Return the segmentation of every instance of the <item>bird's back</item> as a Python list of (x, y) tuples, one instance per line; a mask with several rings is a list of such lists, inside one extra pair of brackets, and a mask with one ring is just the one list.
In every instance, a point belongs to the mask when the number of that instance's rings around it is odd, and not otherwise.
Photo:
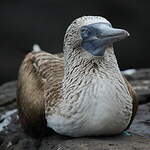
[(27, 55), (23, 61), (20, 67), (18, 79), (17, 97), (17, 101), (19, 114), (20, 121), (22, 126), (25, 130), (27, 132), (30, 134), (35, 136), (37, 133), (37, 136), (41, 135), (45, 135), (46, 132), (47, 134), (47, 128), (45, 116), (45, 101), (51, 97), (47, 94), (50, 92), (49, 89), (53, 90), (53, 92), (57, 92), (56, 87), (56, 85), (58, 89), (59, 87), (57, 86), (63, 78), (63, 69), (64, 71), (63, 64), (63, 59), (60, 58), (51, 54), (41, 51), (37, 52), (32, 52)]

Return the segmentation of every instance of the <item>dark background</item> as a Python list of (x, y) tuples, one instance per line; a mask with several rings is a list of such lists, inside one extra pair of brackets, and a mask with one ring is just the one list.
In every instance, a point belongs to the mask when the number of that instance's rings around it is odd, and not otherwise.
[(34, 43), (38, 43), (42, 49), (48, 51), (52, 53), (61, 52), (62, 50), (63, 37), (66, 30), (68, 26), (74, 19), (84, 15), (98, 15), (103, 16), (109, 20), (114, 27), (119, 27), (128, 30), (131, 35), (128, 39), (117, 43), (115, 46), (115, 50), (118, 60), (121, 69), (134, 68), (145, 68), (150, 67), (149, 59), (150, 57), (150, 51), (149, 47), (150, 39), (150, 17), (149, 13), (150, 5), (150, 1), (142, 0), (90, 0), (79, 0), (81, 1), (73, 0), (67, 1), (59, 0), (61, 1), (55, 0), (1, 0), (0, 3), (0, 84), (7, 81), (17, 79), (17, 72), (20, 64), (26, 53), (32, 50), (32, 46)]

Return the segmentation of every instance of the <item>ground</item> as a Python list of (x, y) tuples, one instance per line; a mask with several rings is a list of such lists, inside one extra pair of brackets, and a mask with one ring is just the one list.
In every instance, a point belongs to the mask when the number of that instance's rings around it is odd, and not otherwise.
[(19, 123), (16, 106), (16, 81), (9, 82), (0, 86), (0, 150), (150, 150), (150, 92), (150, 69), (144, 69), (140, 70), (133, 70), (128, 72), (125, 72), (126, 76), (133, 86), (137, 92), (139, 96), (140, 103), (139, 104), (139, 108), (133, 123), (128, 131), (132, 135), (119, 135), (108, 137), (94, 137), (76, 138), (72, 138), (59, 135), (55, 133), (49, 136), (43, 138), (35, 139), (25, 134)]

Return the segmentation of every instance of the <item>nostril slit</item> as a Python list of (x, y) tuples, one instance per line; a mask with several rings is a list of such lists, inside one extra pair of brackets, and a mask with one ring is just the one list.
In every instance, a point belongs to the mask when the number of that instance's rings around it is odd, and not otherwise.
[(99, 37), (101, 36), (97, 35), (98, 38), (101, 38)]
[(97, 38), (102, 38), (102, 36), (97, 34), (97, 36), (96, 34)]

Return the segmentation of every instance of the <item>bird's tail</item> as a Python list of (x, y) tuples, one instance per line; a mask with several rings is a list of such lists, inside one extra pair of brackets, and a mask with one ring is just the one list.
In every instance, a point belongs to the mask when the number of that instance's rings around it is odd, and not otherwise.
[(33, 47), (33, 52), (38, 52), (42, 51), (39, 45), (38, 44), (34, 44)]

